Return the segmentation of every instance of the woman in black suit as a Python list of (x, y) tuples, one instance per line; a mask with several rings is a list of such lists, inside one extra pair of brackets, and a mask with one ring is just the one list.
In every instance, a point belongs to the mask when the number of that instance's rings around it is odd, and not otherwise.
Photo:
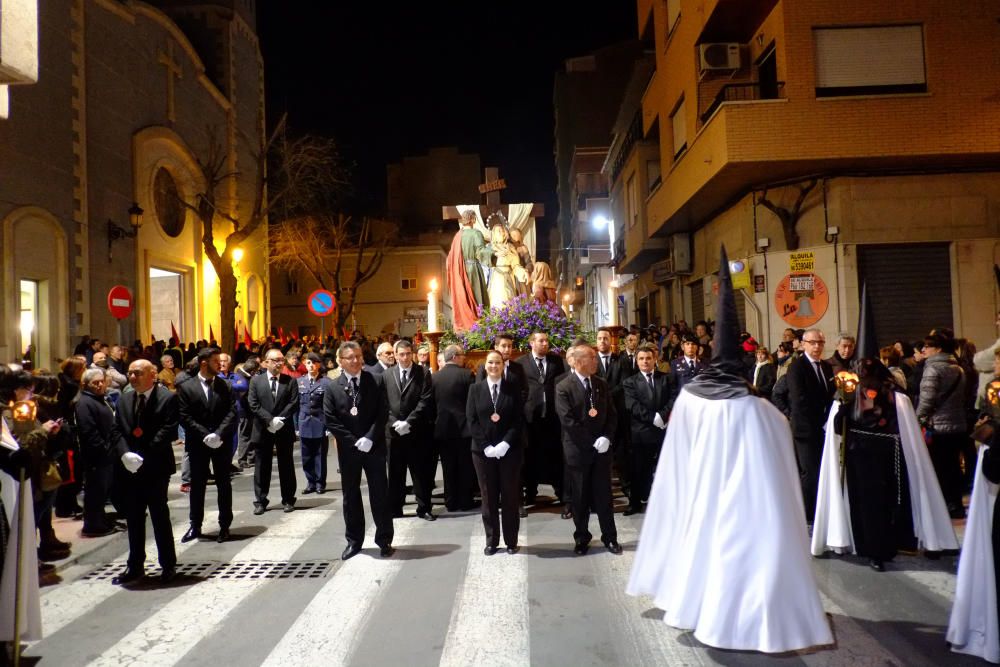
[(523, 427), (523, 406), (519, 386), (503, 380), (504, 361), (500, 352), (490, 351), (485, 362), (486, 377), (473, 385), (469, 390), (466, 412), (471, 438), (472, 458), (480, 486), (482, 501), (482, 514), (487, 541), (484, 553), (490, 556), (497, 551), (501, 531), (500, 511), (502, 507), (502, 531), (508, 554), (518, 553), (520, 470), (523, 453), (521, 449), (521, 431)]
[(752, 370), (751, 380), (759, 396), (771, 400), (772, 392), (777, 379), (777, 370), (772, 358), (767, 348), (762, 346), (755, 351), (756, 363)]

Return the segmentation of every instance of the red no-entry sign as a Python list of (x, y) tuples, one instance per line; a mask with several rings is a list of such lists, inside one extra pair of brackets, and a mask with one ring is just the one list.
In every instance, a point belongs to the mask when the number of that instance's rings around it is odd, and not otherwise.
[(334, 296), (330, 291), (319, 289), (310, 294), (307, 301), (307, 305), (310, 311), (316, 316), (322, 318), (331, 314), (335, 307), (335, 300)]
[(134, 301), (131, 293), (128, 288), (122, 285), (117, 285), (112, 287), (108, 294), (107, 303), (110, 314), (115, 318), (119, 320), (126, 318), (132, 313), (134, 306)]

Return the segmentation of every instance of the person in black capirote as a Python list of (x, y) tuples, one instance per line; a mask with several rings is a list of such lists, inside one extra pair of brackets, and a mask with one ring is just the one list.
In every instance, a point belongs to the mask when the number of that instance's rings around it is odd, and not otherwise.
[(149, 360), (140, 359), (131, 363), (126, 374), (133, 390), (122, 394), (112, 433), (116, 454), (126, 471), (118, 476), (118, 484), (125, 507), (128, 530), (129, 552), (126, 569), (112, 583), (124, 585), (144, 577), (146, 526), (146, 513), (148, 509), (153, 529), (161, 570), (160, 581), (166, 583), (175, 578), (177, 561), (167, 496), (170, 477), (177, 471), (172, 446), (177, 437), (178, 417), (178, 400), (175, 394), (156, 382), (157, 369)]
[(294, 416), (298, 413), (300, 399), (296, 379), (281, 370), (286, 361), (280, 349), (271, 349), (266, 352), (262, 364), (267, 372), (250, 379), (247, 399), (253, 423), (251, 442), (255, 451), (254, 484), (254, 514), (261, 515), (267, 510), (273, 458), (276, 452), (283, 512), (292, 512), (296, 501), (295, 495), (297, 486), (293, 457), (295, 434)]
[(826, 422), (835, 389), (832, 370), (829, 363), (822, 359), (825, 337), (821, 330), (813, 328), (805, 331), (802, 338), (803, 355), (791, 362), (787, 375), (791, 427), (799, 470), (807, 523), (811, 525), (814, 518)]
[(469, 391), (474, 381), (472, 372), (464, 366), (465, 354), (461, 346), (452, 344), (446, 347), (443, 353), (445, 362), (433, 376), (434, 403), (436, 410), (436, 418), (434, 424), (434, 438), (441, 457), (445, 506), (450, 511), (465, 511), (474, 508), (473, 499), (476, 481), (476, 475), (470, 451), (470, 437), (466, 409)]
[(219, 349), (205, 347), (197, 352), (198, 373), (177, 387), (176, 392), (179, 402), (179, 420), (185, 431), (185, 449), (189, 455), (191, 470), (190, 505), (190, 526), (181, 539), (182, 543), (200, 538), (210, 463), (215, 473), (220, 530), (216, 539), (221, 542), (229, 538), (232, 519), (232, 491), (230, 475), (231, 449), (222, 445), (229, 442), (236, 425), (235, 403), (228, 383), (217, 376), (219, 369)]
[(573, 370), (556, 385), (556, 411), (562, 425), (562, 442), (570, 483), (572, 487), (575, 553), (581, 555), (587, 552), (592, 537), (588, 527), (591, 509), (598, 514), (602, 534), (601, 539), (608, 551), (617, 554), (621, 553), (613, 513), (611, 489), (611, 446), (617, 424), (617, 415), (609, 387), (604, 379), (595, 375), (597, 367), (597, 355), (592, 347), (580, 344), (570, 348), (567, 355)]
[(401, 517), (406, 493), (405, 489), (406, 473), (408, 468), (413, 484), (413, 491), (417, 504), (416, 517), (432, 522), (437, 518), (432, 512), (432, 495), (436, 462), (433, 446), (426, 436), (426, 428), (434, 411), (432, 386), (429, 373), (421, 366), (414, 363), (412, 344), (406, 340), (398, 340), (393, 348), (397, 364), (386, 369), (382, 375), (386, 390), (389, 414), (386, 429), (390, 502), (395, 517)]
[(524, 405), (527, 439), (524, 468), (525, 504), (535, 504), (539, 483), (551, 483), (558, 502), (568, 502), (563, 485), (563, 456), (560, 441), (560, 425), (555, 409), (555, 381), (566, 372), (565, 363), (559, 355), (550, 351), (549, 341), (547, 332), (535, 331), (529, 338), (530, 352), (516, 360), (515, 364), (522, 368), (527, 390), (527, 398)]
[(361, 475), (363, 470), (367, 482), (371, 512), (376, 528), (374, 540), (384, 558), (393, 555), (393, 518), (389, 503), (386, 469), (385, 428), (388, 416), (387, 400), (382, 377), (362, 370), (363, 362), (361, 347), (356, 342), (348, 341), (340, 345), (337, 355), (342, 374), (327, 385), (323, 401), (323, 407), (326, 426), (336, 438), (343, 499), (343, 507), (347, 545), (341, 556), (344, 561), (361, 552), (365, 533), (364, 510), (360, 491)]
[(520, 475), (522, 453), (521, 432), (524, 420), (523, 409), (519, 388), (513, 383), (503, 380), (504, 359), (498, 351), (490, 351), (485, 362), (486, 378), (475, 383), (469, 390), (466, 413), (470, 431), (472, 457), (479, 483), (482, 500), (482, 513), (487, 543), (483, 553), (490, 555), (495, 553), (499, 545), (502, 513), (502, 531), (507, 552), (514, 555), (518, 550)]
[(623, 512), (626, 516), (643, 512), (650, 490), (670, 412), (672, 391), (669, 375), (656, 370), (656, 347), (650, 343), (639, 344), (636, 354), (638, 371), (623, 382), (623, 387), (631, 438), (631, 470), (632, 484), (629, 507)]

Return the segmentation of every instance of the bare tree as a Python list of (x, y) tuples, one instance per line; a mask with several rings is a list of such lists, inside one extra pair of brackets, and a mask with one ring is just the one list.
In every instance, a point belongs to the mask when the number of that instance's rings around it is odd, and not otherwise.
[(271, 225), (269, 261), (275, 267), (287, 270), (301, 270), (308, 274), (324, 289), (331, 291), (335, 296), (335, 310), (331, 315), (338, 331), (342, 329), (355, 308), (361, 286), (372, 278), (380, 268), (394, 238), (393, 225), (381, 220), (366, 218), (357, 221), (343, 214), (313, 214)]
[(765, 189), (757, 202), (773, 213), (780, 220), (787, 250), (793, 251), (798, 249), (800, 240), (797, 230), (797, 223), (804, 212), (803, 207), (805, 201), (810, 192), (815, 188), (818, 182), (814, 177), (807, 182), (797, 185), (798, 193), (795, 201), (790, 208), (777, 205), (767, 198), (768, 191)]
[[(346, 174), (333, 141), (325, 138), (308, 136), (292, 139), (286, 134), (286, 118), (282, 117), (272, 132), (258, 142), (250, 169), (242, 173), (230, 169), (229, 155), (219, 138), (221, 133), (209, 127), (208, 144), (203, 156), (196, 157), (204, 188), (195, 194), (192, 201), (182, 201), (183, 205), (196, 213), (202, 225), (202, 246), (218, 277), (221, 303), (221, 346), (229, 351), (235, 348), (235, 313), (237, 306), (237, 282), (232, 259), (233, 252), (272, 217), (283, 218), (287, 211), (310, 205), (319, 198), (331, 198), (348, 188)], [(229, 194), (230, 186), (252, 178), (252, 201), (233, 201)], [(216, 243), (216, 234), (226, 234), (220, 250)]]

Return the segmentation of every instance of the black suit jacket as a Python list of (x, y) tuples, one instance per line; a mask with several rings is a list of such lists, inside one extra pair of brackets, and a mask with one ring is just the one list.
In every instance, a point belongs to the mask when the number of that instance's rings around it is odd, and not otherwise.
[[(566, 464), (573, 466), (585, 466), (593, 462), (599, 455), (593, 446), (596, 440), (602, 436), (611, 440), (613, 445), (617, 423), (617, 414), (608, 384), (604, 379), (597, 376), (590, 376), (593, 396), (593, 406), (597, 411), (597, 416), (589, 417), (590, 404), (586, 396), (583, 384), (575, 373), (570, 372), (556, 386), (555, 408), (562, 427), (562, 444)], [(606, 453), (599, 456), (611, 456), (610, 448)]]
[(377, 361), (371, 365), (367, 365), (362, 369), (367, 371), (376, 376), (381, 376), (385, 370), (383, 366)]
[(229, 442), (236, 428), (236, 413), (233, 395), (228, 382), (217, 376), (213, 380), (211, 387), (212, 391), (211, 401), (207, 401), (200, 377), (197, 375), (177, 386), (176, 393), (179, 404), (179, 420), (185, 431), (185, 449), (189, 452), (197, 448), (209, 449), (203, 443), (204, 437), (211, 433), (219, 435), (223, 441), (223, 448)]
[(360, 396), (357, 403), (358, 415), (351, 415), (350, 410), (354, 404), (349, 393), (349, 378), (345, 372), (328, 384), (323, 401), (323, 410), (327, 428), (336, 438), (340, 456), (362, 454), (354, 446), (358, 439), (365, 437), (373, 442), (373, 446), (369, 453), (385, 455), (385, 427), (388, 415), (387, 399), (382, 377), (362, 370), (359, 382), (360, 388)]
[(123, 393), (120, 399), (113, 429), (113, 440), (118, 458), (128, 452), (134, 452), (143, 457), (143, 463), (139, 470), (143, 474), (160, 477), (169, 477), (177, 470), (172, 446), (178, 435), (179, 403), (176, 395), (158, 383), (152, 390), (141, 415), (135, 416), (138, 394), (133, 391)]
[(787, 374), (791, 426), (793, 434), (796, 438), (816, 438), (821, 436), (835, 390), (832, 370), (828, 362), (824, 361), (819, 362), (826, 379), (825, 387), (821, 384), (812, 364), (807, 355), (804, 354), (791, 362)]
[(472, 372), (463, 366), (453, 363), (449, 363), (440, 368), (434, 375), (432, 383), (436, 413), (433, 437), (440, 440), (470, 437), (466, 412), (468, 395), (474, 381)]
[[(247, 399), (253, 424), (251, 443), (256, 444), (268, 441), (279, 443), (292, 443), (295, 439), (295, 429), (294, 418), (299, 410), (300, 396), (296, 379), (289, 375), (282, 373), (278, 375), (277, 395), (272, 397), (270, 386), (270, 373), (265, 373), (251, 378), (247, 395)], [(273, 417), (285, 417), (285, 422), (281, 429), (274, 434), (267, 430)]]
[(633, 443), (639, 442), (652, 444), (663, 442), (664, 431), (654, 425), (654, 417), (657, 412), (666, 424), (673, 403), (672, 398), (671, 382), (667, 374), (653, 370), (653, 391), (651, 392), (644, 374), (637, 372), (626, 379), (623, 383), (623, 387)]
[(90, 465), (103, 464), (107, 462), (114, 447), (114, 442), (111, 438), (112, 427), (114, 420), (114, 412), (103, 397), (96, 396), (88, 391), (80, 391), (75, 406), (76, 431), (82, 457), (85, 464)]
[[(760, 367), (757, 373), (756, 382), (753, 383), (758, 392), (761, 396), (770, 400), (771, 396), (776, 380), (777, 369), (774, 363), (768, 363)], [(756, 364), (750, 367), (750, 376), (748, 379), (753, 382), (753, 377)]]
[(524, 412), (526, 420), (530, 424), (542, 419), (543, 407), (547, 404), (549, 415), (555, 415), (555, 388), (557, 379), (566, 372), (566, 367), (562, 358), (557, 354), (549, 352), (545, 357), (545, 377), (541, 377), (534, 355), (529, 352), (516, 360), (515, 364), (522, 368), (527, 397), (524, 403)]
[(608, 352), (608, 360), (607, 369), (604, 368), (601, 358), (602, 354), (597, 352), (597, 366), (596, 375), (606, 381), (610, 389), (614, 392), (620, 392), (620, 386), (623, 379), (624, 366), (618, 354)]
[(619, 364), (621, 371), (622, 381), (630, 377), (635, 374), (639, 373), (639, 371), (635, 357), (637, 353), (632, 355), (632, 358), (630, 358), (628, 351), (623, 349), (619, 354)]
[(412, 432), (428, 425), (435, 415), (434, 399), (430, 373), (419, 364), (413, 363), (407, 371), (407, 381), (404, 386), (401, 382), (401, 367), (397, 364), (387, 369), (382, 375), (388, 401), (387, 435), (396, 437), (396, 432), (391, 429), (391, 424), (398, 420), (409, 422)]
[(494, 423), (491, 419), (494, 409), (488, 380), (476, 381), (469, 391), (466, 409), (466, 415), (471, 436), (471, 450), (482, 453), (486, 446), (493, 446), (505, 440), (512, 449), (520, 446), (524, 418), (523, 405), (519, 388), (515, 383), (501, 380), (496, 408), (496, 413), (500, 415), (500, 421)]

